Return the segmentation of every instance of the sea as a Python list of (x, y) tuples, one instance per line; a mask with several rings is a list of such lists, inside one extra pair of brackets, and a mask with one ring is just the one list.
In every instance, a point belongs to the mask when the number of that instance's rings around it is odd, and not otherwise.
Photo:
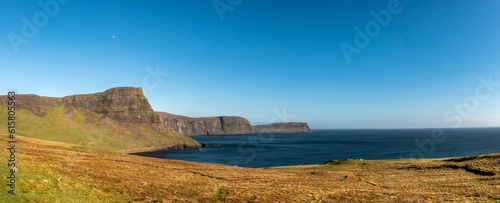
[(191, 137), (200, 143), (208, 145), (199, 149), (181, 150), (141, 153), (135, 155), (161, 158), (221, 164), (255, 168), (279, 166), (317, 164), (326, 162), (330, 160), (353, 159), (378, 160), (376, 159), (435, 158), (455, 157), (484, 154), (500, 153), (500, 128), (458, 128), (456, 129), (343, 129), (315, 130), (311, 133), (270, 133), (239, 135), (216, 135)]

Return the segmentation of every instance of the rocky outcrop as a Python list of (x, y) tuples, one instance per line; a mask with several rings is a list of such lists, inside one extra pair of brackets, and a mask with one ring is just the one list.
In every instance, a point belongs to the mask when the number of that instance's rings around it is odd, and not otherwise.
[(307, 123), (291, 122), (279, 123), (275, 123), (267, 125), (262, 125), (252, 126), (247, 119), (242, 117), (232, 116), (206, 117), (194, 118), (162, 112), (157, 112), (162, 122), (179, 133), (188, 136), (213, 135), (242, 134), (250, 134), (272, 132), (294, 133), (299, 132), (312, 132)]
[(307, 123), (299, 122), (283, 122), (281, 123), (274, 123), (266, 125), (256, 125), (255, 128), (259, 133), (267, 133), (271, 132), (275, 133), (305, 133), (312, 132), (312, 129), (309, 127)]
[(67, 96), (62, 98), (62, 102), (68, 107), (73, 107), (101, 114), (123, 124), (133, 124), (149, 126), (153, 128), (157, 132), (176, 132), (164, 126), (161, 121), (159, 116), (154, 112), (147, 99), (144, 95), (141, 87), (119, 87), (117, 88), (112, 88), (100, 93)]
[[(46, 112), (55, 106), (61, 105), (62, 104), (62, 100), (61, 98), (51, 97), (45, 97), (32, 94), (19, 95), (19, 94), (15, 96), (16, 102), (16, 108), (21, 109), (25, 109), (29, 110), (38, 116), (45, 116)], [(7, 96), (0, 96), (1, 100), (1, 105), (6, 106), (7, 104)]]
[[(71, 108), (71, 107), (81, 109), (88, 112), (101, 113), (105, 116), (122, 123), (141, 124), (161, 124), (160, 118), (153, 110), (148, 101), (143, 94), (142, 88), (128, 87), (120, 87), (109, 89), (103, 92), (91, 94), (72, 95), (60, 98), (56, 97), (47, 97), (30, 94), (20, 94), (16, 95), (16, 105), (18, 109), (25, 109), (29, 110), (39, 117), (45, 116), (46, 112), (56, 106), (63, 105), (66, 107)], [(1, 96), (2, 106), (7, 104), (7, 96)]]
[(247, 119), (241, 117), (235, 116), (204, 117), (200, 118), (194, 118), (183, 116), (171, 114), (163, 112), (157, 112), (162, 122), (179, 133), (187, 136), (210, 135), (242, 134), (252, 134), (257, 132)]

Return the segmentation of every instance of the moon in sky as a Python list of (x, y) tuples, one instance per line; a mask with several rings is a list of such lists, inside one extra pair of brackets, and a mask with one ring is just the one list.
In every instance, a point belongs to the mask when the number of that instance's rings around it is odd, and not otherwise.
[(115, 38), (114, 34), (112, 37), (113, 38)]

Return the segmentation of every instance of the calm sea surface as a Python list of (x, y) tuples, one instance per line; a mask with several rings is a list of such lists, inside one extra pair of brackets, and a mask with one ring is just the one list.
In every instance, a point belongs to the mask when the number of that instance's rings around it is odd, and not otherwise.
[(459, 129), (445, 129), (441, 130), (429, 129), (387, 129), (365, 130), (316, 130), (312, 133), (287, 133), (215, 136), (204, 136), (192, 137), (200, 143), (214, 144), (219, 146), (211, 146), (197, 150), (182, 150), (161, 152), (143, 153), (137, 155), (161, 158), (234, 165), (245, 167), (264, 167), (323, 163), (332, 159), (387, 159), (410, 158), (438, 158), (463, 156), (494, 153), (500, 153), (500, 128), (463, 128)]

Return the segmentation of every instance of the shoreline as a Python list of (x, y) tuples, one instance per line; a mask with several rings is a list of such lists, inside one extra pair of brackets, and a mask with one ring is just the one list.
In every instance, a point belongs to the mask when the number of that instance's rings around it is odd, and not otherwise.
[[(185, 160), (159, 158), (151, 156), (145, 156), (140, 154), (144, 153), (167, 152), (171, 151), (184, 150), (191, 150), (207, 148), (208, 147), (202, 147), (203, 143), (197, 146), (191, 146), (184, 144), (165, 147), (158, 147), (140, 148), (136, 148), (111, 152), (108, 151), (108, 153), (113, 153), (133, 155), (149, 158), (159, 159), (164, 160), (171, 160), (184, 161), (205, 164), (219, 164), (229, 166), (234, 166), (227, 164)], [(319, 165), (332, 161), (360, 160), (367, 161), (398, 161), (403, 160), (424, 161), (428, 161), (432, 160), (439, 161), (450, 159), (460, 159), (464, 158), (485, 156), (492, 155), (500, 155), (500, 151), (496, 152), (484, 154), (477, 154), (462, 156), (455, 156), (432, 158), (415, 158), (377, 159), (354, 158), (340, 159), (328, 159), (323, 162), (307, 164), (298, 164), (292, 165), (272, 166), (254, 167), (240, 166), (236, 167), (246, 168), (259, 169), (265, 168), (286, 167), (300, 166)], [(58, 146), (77, 147), (82, 146), (78, 144), (70, 143), (26, 137), (27, 136), (16, 135), (16, 138), (20, 141), (24, 141), (34, 143), (33, 141), (44, 144)], [(85, 150), (100, 152), (101, 151), (97, 149), (87, 148), (82, 148)], [(9, 136), (4, 133), (0, 133), (0, 137), (6, 138)], [(292, 133), (295, 134), (303, 134), (301, 133)]]
[(181, 150), (196, 149), (203, 148), (200, 146), (191, 146), (184, 144), (180, 145), (176, 145), (167, 147), (160, 147), (140, 148), (136, 148), (132, 149), (122, 150), (117, 151), (117, 153), (121, 153), (128, 154), (136, 155), (141, 153), (156, 152), (161, 152), (174, 151)]

